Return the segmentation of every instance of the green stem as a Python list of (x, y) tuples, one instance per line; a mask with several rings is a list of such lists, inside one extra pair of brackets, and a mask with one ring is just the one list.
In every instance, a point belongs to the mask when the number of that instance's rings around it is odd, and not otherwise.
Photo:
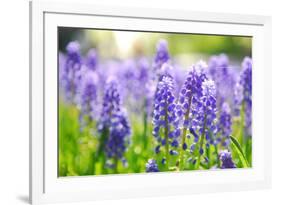
[[(183, 128), (182, 139), (180, 149), (180, 159), (179, 170), (183, 170), (184, 168), (184, 154), (183, 145), (185, 142), (185, 140), (187, 132), (187, 128), (185, 127)], [(192, 96), (191, 96), (188, 103), (189, 103), (189, 106), (185, 114), (185, 120), (186, 122), (189, 118), (190, 107), (192, 99)]]
[(187, 130), (185, 127), (183, 130), (182, 140), (180, 150), (180, 157), (179, 166), (179, 170), (184, 170), (184, 154), (183, 145), (185, 142), (185, 141)]
[(104, 128), (104, 131), (103, 129), (100, 141), (100, 144), (96, 154), (97, 154), (96, 158), (100, 158), (98, 157), (101, 156), (101, 166), (102, 170), (101, 171), (102, 173), (106, 173), (105, 165), (106, 161), (106, 157), (104, 152), (105, 144), (105, 143), (107, 139), (109, 134), (109, 130), (108, 128)]
[(115, 166), (115, 170), (114, 170), (117, 175), (118, 171), (118, 158), (116, 157), (114, 158)]
[(240, 112), (241, 116), (240, 129), (240, 139), (239, 137), (240, 144), (242, 144), (244, 140), (245, 137), (244, 136), (245, 123), (244, 125), (245, 121), (245, 103), (243, 100), (242, 105), (242, 107)]
[(210, 148), (207, 148), (207, 146), (205, 146), (207, 158), (209, 159), (207, 163), (207, 167), (209, 170), (210, 166)]
[(169, 146), (168, 131), (168, 117), (167, 108), (167, 104), (165, 107), (166, 112), (165, 113), (165, 128), (164, 132), (165, 142), (165, 146), (166, 162), (166, 169), (168, 172), (169, 168)]
[(205, 135), (206, 123), (206, 119), (207, 117), (205, 113), (204, 120), (203, 129), (202, 134), (200, 138), (200, 144), (198, 152), (196, 165), (195, 169), (199, 169), (200, 162), (201, 160), (201, 156), (200, 151), (202, 148), (204, 143)]
[[(215, 145), (215, 151), (217, 158), (218, 167), (220, 168), (221, 166), (221, 164), (218, 151), (217, 145)], [(210, 158), (209, 159), (210, 161)]]
[[(147, 115), (148, 117), (146, 109), (143, 115), (143, 121), (144, 127), (143, 132), (144, 146), (144, 150), (148, 149), (147, 148), (147, 141), (148, 143), (147, 136), (147, 126), (148, 128), (147, 119)], [(145, 99), (144, 107), (145, 109), (146, 101)]]

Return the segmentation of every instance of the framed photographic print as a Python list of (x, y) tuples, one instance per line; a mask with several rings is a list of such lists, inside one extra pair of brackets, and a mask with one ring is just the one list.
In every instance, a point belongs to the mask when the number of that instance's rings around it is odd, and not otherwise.
[(271, 187), (271, 106), (270, 17), (152, 9), (124, 8), (68, 3), (39, 2), (30, 2), (30, 109), (30, 198), (32, 204), (152, 196), (243, 190)]

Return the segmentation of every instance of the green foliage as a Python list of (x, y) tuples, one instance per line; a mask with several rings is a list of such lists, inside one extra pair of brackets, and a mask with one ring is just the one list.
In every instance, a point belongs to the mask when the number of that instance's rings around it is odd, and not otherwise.
[(246, 157), (243, 152), (242, 148), (238, 141), (232, 136), (230, 136), (231, 141), (235, 151), (236, 151), (238, 155), (240, 160), (241, 160), (242, 166), (245, 168), (249, 167), (249, 164)]
[[(98, 151), (100, 143), (99, 141), (100, 137), (96, 130), (96, 123), (94, 122), (87, 127), (81, 130), (79, 123), (79, 111), (76, 106), (60, 103), (59, 108), (59, 176), (78, 176), (107, 174), (124, 173), (141, 173), (145, 172), (145, 164), (149, 158), (155, 158), (159, 163), (163, 157), (164, 150), (160, 151), (160, 153), (156, 155), (154, 151), (155, 145), (156, 145), (154, 137), (152, 135), (152, 124), (150, 123), (144, 124), (148, 121), (147, 116), (140, 116), (136, 114), (131, 114), (130, 119), (132, 130), (131, 143), (125, 154), (125, 158), (127, 162), (125, 166), (120, 160), (118, 163), (117, 168), (113, 169), (104, 165), (106, 158), (103, 151)], [(182, 153), (181, 160), (183, 160), (182, 167), (177, 166), (173, 167), (169, 167), (168, 171), (190, 170), (199, 169), (209, 169), (215, 167), (220, 167), (220, 162), (218, 156), (218, 150), (223, 149), (218, 146), (211, 146), (206, 150), (209, 161), (208, 163), (202, 163), (195, 165), (188, 162), (190, 156), (189, 149), (192, 143), (192, 140), (186, 138), (185, 141), (187, 143), (188, 149)], [(231, 150), (234, 162), (238, 168), (251, 167), (251, 137), (240, 136), (237, 138), (231, 136)], [(240, 128), (240, 120), (237, 118), (233, 126), (233, 136), (237, 133), (241, 133)], [(177, 156), (170, 156), (170, 161), (176, 164)], [(158, 165), (160, 170), (166, 170), (165, 166), (160, 163)], [(185, 132), (189, 135), (189, 130)], [(241, 140), (240, 137), (246, 138)], [(196, 153), (199, 149), (197, 146)], [(242, 144), (238, 142), (242, 140)], [(204, 142), (202, 146), (205, 146)]]

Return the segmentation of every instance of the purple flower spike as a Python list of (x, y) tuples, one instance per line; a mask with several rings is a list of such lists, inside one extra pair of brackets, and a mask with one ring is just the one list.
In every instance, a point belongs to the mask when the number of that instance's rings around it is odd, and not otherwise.
[(88, 72), (87, 72), (85, 76), (82, 80), (81, 84), (80, 98), (81, 114), (80, 119), (83, 121), (80, 123), (84, 124), (84, 116), (88, 116), (90, 121), (97, 118), (97, 110), (98, 112), (97, 103), (97, 91), (98, 77), (95, 72), (90, 71)]
[(156, 65), (157, 68), (161, 68), (162, 64), (168, 62), (170, 58), (168, 48), (168, 44), (166, 40), (162, 39), (158, 41), (156, 48), (156, 55), (154, 61)]
[(228, 103), (224, 102), (222, 106), (222, 107), (219, 120), (219, 129), (218, 127), (220, 134), (221, 132), (223, 145), (228, 146), (229, 144), (229, 137), (232, 131), (232, 127), (231, 129), (232, 124), (231, 111), (230, 107)]
[[(198, 169), (199, 164), (201, 161), (201, 157), (205, 152), (203, 144), (205, 143), (208, 144), (214, 144), (214, 139), (216, 136), (217, 131), (216, 118), (216, 89), (215, 84), (212, 80), (206, 79), (206, 80), (202, 82), (202, 95), (200, 99), (201, 105), (200, 102), (197, 106), (197, 110), (194, 110), (193, 113), (192, 125), (193, 129), (191, 129), (194, 136), (197, 136), (196, 132), (198, 133), (199, 137), (199, 139), (195, 137), (193, 142), (198, 143), (199, 147), (199, 151), (197, 154), (198, 159), (196, 165)], [(209, 133), (213, 133), (211, 138)]]
[(94, 71), (95, 69), (96, 71), (97, 61), (97, 54), (95, 49), (90, 49), (87, 54), (86, 63), (86, 64), (89, 69)]
[(245, 126), (245, 130), (247, 135), (250, 136), (252, 135), (251, 129), (252, 119), (252, 59), (248, 57), (245, 57), (242, 63), (242, 70), (240, 74), (240, 78), (239, 81), (236, 86), (235, 93), (235, 114), (238, 115), (241, 108), (244, 108), (243, 113), (244, 111), (245, 119), (245, 123), (244, 121)]
[[(203, 128), (198, 130), (200, 133), (205, 132), (206, 137), (208, 136), (206, 130), (210, 130), (213, 134), (215, 136), (217, 132), (216, 119), (216, 111), (217, 113), (216, 104), (216, 90), (215, 83), (211, 80), (207, 80), (202, 83), (203, 95), (201, 99), (203, 103), (202, 104), (201, 110), (199, 109), (197, 117), (197, 119), (199, 123), (199, 127)], [(205, 138), (211, 143), (213, 143), (210, 138)], [(205, 130), (202, 129), (206, 128), (205, 129)]]
[(64, 91), (65, 99), (70, 102), (73, 103), (77, 101), (77, 94), (79, 87), (81, 79), (81, 74), (82, 58), (80, 52), (80, 46), (78, 42), (74, 41), (68, 44), (66, 48), (67, 54), (65, 58), (65, 62), (63, 67), (60, 71), (60, 80), (63, 91)]
[(81, 57), (80, 56), (80, 45), (77, 41), (73, 41), (69, 43), (68, 44), (66, 47), (67, 54), (74, 59), (76, 56), (77, 60), (78, 61), (79, 61)]
[(110, 77), (107, 82), (105, 90), (105, 95), (104, 93), (102, 108), (100, 116), (100, 120), (98, 124), (98, 129), (101, 133), (102, 132), (104, 128), (108, 127), (110, 125), (111, 121), (112, 114), (120, 112), (121, 108), (121, 101), (118, 86), (116, 78)]
[(163, 64), (168, 63), (169, 63), (170, 58), (168, 48), (168, 44), (166, 40), (162, 39), (160, 40), (159, 40), (156, 46), (156, 52), (153, 64), (153, 66), (156, 76), (154, 76), (154, 77), (158, 76), (159, 77), (163, 76), (161, 72)]
[(245, 123), (247, 134), (250, 135), (252, 134), (251, 130), (252, 118), (252, 59), (248, 57), (247, 57), (243, 60), (242, 65), (242, 69), (243, 69), (241, 74), (240, 83), (241, 84), (243, 88), (243, 92), (245, 105)]
[(108, 158), (122, 159), (123, 155), (126, 150), (129, 143), (129, 138), (131, 134), (131, 130), (127, 116), (125, 110), (121, 108), (121, 101), (117, 82), (114, 78), (110, 78), (107, 83), (107, 84), (103, 100), (102, 111), (100, 116), (100, 120), (98, 124), (98, 131), (101, 133), (105, 132), (105, 130), (108, 130), (109, 135), (105, 137), (107, 138), (101, 140), (106, 140), (105, 150)]
[(129, 143), (129, 137), (131, 134), (131, 130), (126, 113), (123, 111), (113, 115), (111, 119), (111, 124), (109, 130), (110, 133), (107, 141), (106, 148), (106, 152), (108, 157), (111, 158), (115, 158), (122, 159), (123, 155), (126, 150)]
[(163, 138), (163, 136), (160, 136), (160, 131), (161, 129), (168, 130), (168, 134), (170, 139), (173, 144), (175, 144), (175, 140), (177, 140), (181, 131), (177, 129), (178, 124), (175, 109), (176, 108), (175, 101), (175, 97), (173, 93), (174, 91), (174, 84), (173, 79), (169, 76), (163, 76), (162, 80), (158, 82), (157, 90), (155, 96), (154, 105), (153, 122), (154, 128), (153, 135), (157, 138), (155, 139)]
[(179, 106), (177, 106), (177, 114), (179, 119), (182, 119), (181, 123), (186, 129), (190, 128), (192, 120), (191, 119), (201, 105), (201, 98), (203, 95), (202, 84), (206, 79), (206, 75), (203, 70), (201, 65), (204, 65), (201, 63), (199, 64), (193, 65), (191, 71), (189, 71), (186, 79), (183, 86), (182, 87), (179, 94), (179, 98), (178, 102)]
[(214, 81), (216, 85), (217, 93), (218, 108), (221, 109), (222, 104), (226, 101), (232, 102), (234, 101), (232, 93), (234, 92), (235, 86), (236, 85), (238, 76), (237, 69), (233, 69), (229, 64), (229, 61), (227, 55), (223, 54), (220, 55), (211, 57), (208, 64), (209, 65), (209, 69), (208, 69), (210, 77)]
[(243, 92), (245, 100), (250, 100), (251, 102), (252, 92), (252, 59), (248, 57), (245, 57), (242, 63), (242, 71), (240, 80), (240, 84), (242, 85), (244, 89)]
[(236, 168), (236, 166), (232, 160), (232, 158), (231, 153), (227, 150), (222, 150), (224, 151), (220, 151), (219, 156), (219, 157), (221, 161), (221, 168), (224, 169), (232, 168)]
[(150, 158), (146, 164), (146, 172), (159, 172), (158, 166), (155, 160), (151, 159)]

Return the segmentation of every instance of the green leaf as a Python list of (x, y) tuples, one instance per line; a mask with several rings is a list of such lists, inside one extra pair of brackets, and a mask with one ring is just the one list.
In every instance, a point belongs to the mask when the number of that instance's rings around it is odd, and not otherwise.
[(242, 165), (245, 169), (246, 168), (250, 167), (248, 162), (244, 154), (240, 144), (239, 143), (233, 136), (230, 136), (230, 137), (232, 144), (234, 147), (236, 151), (237, 152), (240, 159), (242, 163)]

